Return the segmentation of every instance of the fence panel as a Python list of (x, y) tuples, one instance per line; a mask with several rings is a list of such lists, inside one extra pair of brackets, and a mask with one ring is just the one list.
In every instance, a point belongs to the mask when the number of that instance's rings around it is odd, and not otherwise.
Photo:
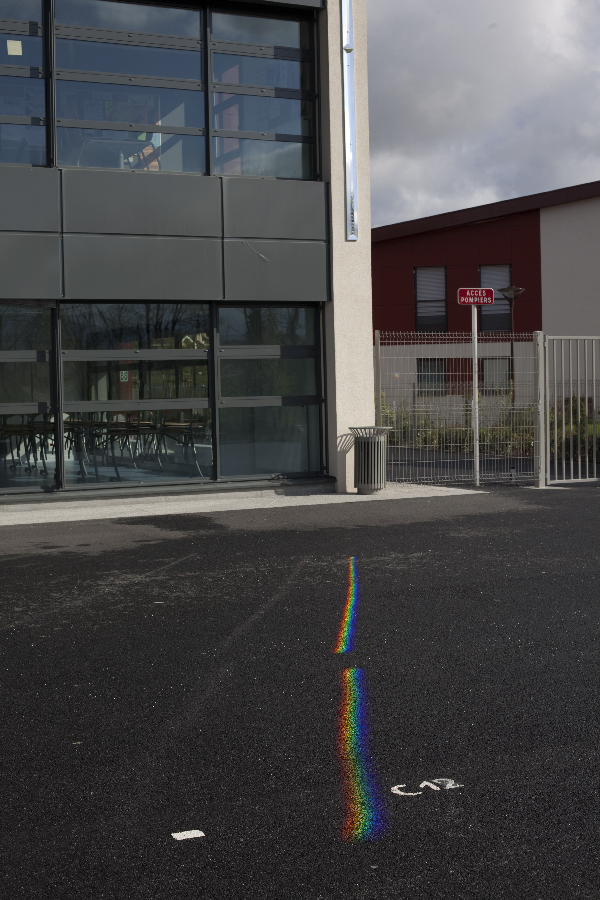
[[(472, 339), (470, 333), (411, 333), (381, 332), (379, 338), (381, 424), (390, 426), (387, 476), (389, 481), (470, 482), (474, 478), (472, 401), (473, 395)], [(481, 481), (534, 482), (535, 463), (537, 411), (534, 343), (532, 334), (485, 333), (478, 335), (478, 381), (480, 476)]]
[(546, 469), (548, 485), (568, 481), (582, 481), (597, 480), (600, 475), (600, 418), (598, 414), (600, 395), (600, 337), (577, 337), (547, 336), (545, 340), (546, 376)]

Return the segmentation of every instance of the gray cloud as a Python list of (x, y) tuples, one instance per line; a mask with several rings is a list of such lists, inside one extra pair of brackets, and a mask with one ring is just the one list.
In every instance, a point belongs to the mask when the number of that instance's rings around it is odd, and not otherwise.
[(588, 0), (380, 0), (368, 0), (372, 202), (374, 226), (584, 182), (600, 178), (600, 5)]

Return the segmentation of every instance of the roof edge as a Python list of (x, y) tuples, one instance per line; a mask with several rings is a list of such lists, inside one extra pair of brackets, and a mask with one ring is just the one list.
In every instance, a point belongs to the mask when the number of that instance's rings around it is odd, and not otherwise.
[(581, 200), (589, 199), (600, 196), (600, 181), (567, 187), (483, 205), (373, 228), (371, 232), (372, 242), (377, 242), (405, 236), (493, 219), (503, 216), (510, 215)]

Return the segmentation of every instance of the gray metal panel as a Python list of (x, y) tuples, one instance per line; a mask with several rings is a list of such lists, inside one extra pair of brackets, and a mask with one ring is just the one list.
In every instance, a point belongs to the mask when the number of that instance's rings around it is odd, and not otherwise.
[(12, 299), (39, 299), (60, 298), (61, 277), (60, 236), (52, 234), (0, 233), (0, 297)]
[(325, 240), (327, 235), (325, 183), (236, 177), (223, 177), (224, 233), (226, 237), (283, 238), (301, 240)]
[(216, 239), (69, 234), (64, 236), (65, 291), (67, 297), (73, 299), (142, 299), (187, 300), (215, 300), (222, 297), (222, 275), (221, 242)]
[(59, 183), (60, 175), (57, 169), (12, 165), (0, 165), (0, 231), (35, 231), (58, 232), (60, 228), (60, 194)]
[(180, 174), (89, 170), (72, 168), (63, 170), (64, 228), (65, 232), (119, 234), (140, 234), (221, 237), (221, 201), (219, 178)]
[(252, 240), (224, 240), (225, 296), (226, 301), (293, 302), (307, 302), (326, 301), (328, 296), (327, 246), (324, 242), (272, 241)]

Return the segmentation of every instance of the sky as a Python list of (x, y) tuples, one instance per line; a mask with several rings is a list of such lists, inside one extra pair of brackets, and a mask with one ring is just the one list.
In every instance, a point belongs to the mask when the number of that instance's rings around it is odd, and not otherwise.
[(600, 179), (600, 4), (595, 0), (367, 0), (368, 26), (372, 216), (373, 227)]

